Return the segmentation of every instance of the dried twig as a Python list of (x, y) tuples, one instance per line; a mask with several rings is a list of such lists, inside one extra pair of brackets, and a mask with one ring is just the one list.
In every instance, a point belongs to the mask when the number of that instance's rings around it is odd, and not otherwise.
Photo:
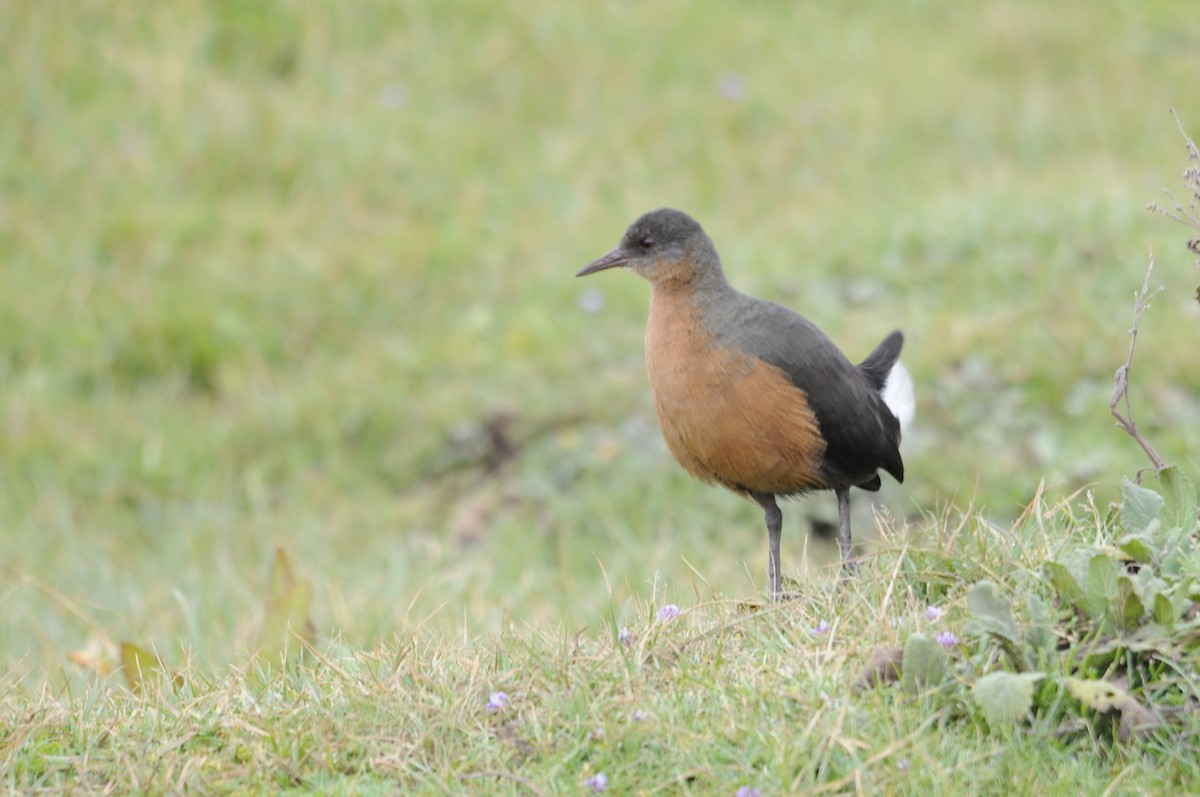
[[(1186, 208), (1168, 189), (1164, 188), (1164, 193), (1170, 200), (1173, 210), (1159, 206), (1158, 203), (1151, 203), (1148, 209), (1191, 228), (1196, 234), (1187, 243), (1188, 250), (1200, 257), (1200, 149), (1187, 133), (1177, 112), (1172, 107), (1171, 112), (1185, 141), (1187, 152), (1187, 165), (1181, 176), (1189, 196)], [(1195, 299), (1200, 302), (1200, 287), (1197, 287)], [(1200, 268), (1200, 259), (1195, 264)]]
[[(1131, 337), (1129, 351), (1126, 363), (1116, 370), (1114, 379), (1115, 385), (1110, 397), (1110, 412), (1117, 421), (1117, 426), (1134, 438), (1150, 459), (1156, 472), (1165, 468), (1166, 464), (1150, 443), (1139, 431), (1133, 419), (1128, 390), (1129, 377), (1133, 362), (1141, 316), (1150, 306), (1152, 301), (1162, 289), (1161, 286), (1151, 291), (1149, 285), (1154, 265), (1153, 251), (1149, 257), (1149, 263), (1141, 289), (1134, 294), (1133, 324), (1130, 333)], [(1118, 408), (1124, 402), (1124, 413)]]

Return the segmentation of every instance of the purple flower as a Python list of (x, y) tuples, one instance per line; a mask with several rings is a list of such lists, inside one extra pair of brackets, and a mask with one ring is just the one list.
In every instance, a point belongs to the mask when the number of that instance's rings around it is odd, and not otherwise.
[(635, 640), (635, 634), (626, 627), (622, 627), (619, 631), (618, 636), (618, 640), (623, 646), (628, 647), (632, 645)]
[(739, 787), (736, 793), (736, 797), (760, 797), (761, 791), (759, 787), (753, 787), (746, 785)]
[(659, 621), (666, 622), (677, 618), (682, 612), (676, 604), (668, 604), (659, 609), (656, 616)]
[(384, 88), (380, 95), (380, 101), (387, 109), (396, 109), (401, 108), (407, 105), (409, 96), (406, 88), (402, 86), (394, 84), (390, 84)]
[(487, 708), (489, 712), (497, 712), (507, 707), (509, 702), (507, 694), (502, 691), (498, 691), (491, 694), (487, 703)]
[(938, 633), (936, 639), (944, 648), (952, 648), (958, 645), (960, 641), (958, 637), (953, 633), (947, 630), (943, 630)]
[(584, 785), (589, 787), (596, 792), (603, 792), (607, 787), (609, 778), (604, 772), (599, 772), (585, 780)]
[(601, 291), (595, 288), (587, 288), (580, 292), (578, 300), (580, 308), (587, 313), (598, 313), (604, 308), (605, 302), (605, 296)]
[(926, 620), (931, 623), (935, 623), (945, 614), (945, 610), (936, 606), (929, 606), (926, 610), (924, 615)]
[(812, 628), (812, 632), (818, 635), (826, 633), (830, 627), (829, 623), (825, 619), (821, 619), (815, 627)]
[(717, 91), (722, 97), (732, 100), (741, 100), (746, 96), (747, 90), (747, 83), (745, 79), (742, 75), (735, 73), (727, 73), (721, 77), (717, 85)]
[(636, 721), (642, 721), (648, 718), (648, 713), (638, 708), (633, 714), (633, 719)]

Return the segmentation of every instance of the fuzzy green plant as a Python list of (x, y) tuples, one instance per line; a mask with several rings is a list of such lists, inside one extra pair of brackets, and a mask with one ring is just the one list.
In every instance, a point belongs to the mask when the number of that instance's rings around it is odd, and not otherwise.
[[(1158, 489), (1141, 484), (1141, 470), (1134, 481), (1124, 478), (1120, 498), (1103, 518), (1094, 512), (1092, 541), (1064, 546), (1044, 561), (1021, 607), (991, 579), (977, 580), (965, 594), (971, 617), (964, 627), (966, 642), (945, 630), (934, 640), (919, 632), (909, 635), (902, 648), (877, 651), (859, 679), (860, 687), (897, 680), (908, 693), (931, 693), (981, 720), (991, 730), (1007, 733), (1038, 716), (1059, 723), (1062, 732), (1108, 733), (1123, 742), (1193, 726), (1200, 711), (1200, 673), (1196, 665), (1200, 648), (1200, 515), (1195, 485), (1179, 467), (1168, 465), (1135, 422), (1128, 392), (1141, 319), (1160, 290), (1150, 286), (1154, 265), (1152, 256), (1140, 289), (1135, 294), (1128, 357), (1116, 373), (1109, 408), (1119, 428), (1133, 438), (1149, 458)], [(1191, 198), (1186, 207), (1172, 197), (1174, 212), (1149, 208), (1199, 230), (1196, 208), (1200, 206), (1200, 152), (1186, 132), (1189, 165), (1182, 175)], [(1197, 238), (1187, 244), (1197, 252)]]
[(898, 680), (903, 690), (915, 694), (930, 693), (948, 705), (981, 717), (988, 729), (1005, 734), (1041, 715), (1067, 731), (1114, 732), (1120, 742), (1146, 736), (1161, 728), (1186, 726), (1200, 708), (1200, 675), (1194, 666), (1200, 645), (1200, 527), (1195, 490), (1190, 480), (1174, 466), (1159, 473), (1159, 491), (1125, 481), (1123, 499), (1095, 528), (1094, 542), (1067, 546), (1043, 564), (1038, 589), (1027, 593), (1021, 605), (989, 579), (977, 582), (965, 593), (969, 616), (962, 640), (948, 630), (933, 638), (921, 633), (910, 634), (902, 648), (877, 653), (861, 682)]

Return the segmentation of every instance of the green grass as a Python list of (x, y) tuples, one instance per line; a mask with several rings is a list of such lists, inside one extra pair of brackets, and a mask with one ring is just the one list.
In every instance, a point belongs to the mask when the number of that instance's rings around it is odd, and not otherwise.
[[(886, 494), (894, 515), (924, 534), (948, 505), (1006, 528), (1045, 481), (1052, 497), (1091, 485), (1102, 507), (1144, 459), (1106, 414), (1112, 373), (1125, 357), (1131, 300), (1153, 246), (1164, 291), (1143, 322), (1133, 381), (1135, 417), (1168, 460), (1194, 463), (1200, 440), (1197, 306), (1185, 232), (1142, 209), (1177, 184), (1184, 153), (1169, 107), (1197, 134), (1200, 24), (1186, 4), (1163, 2), (799, 5), (454, 3), (118, 3), (11, 2), (0, 24), (0, 666), (7, 731), (0, 744), (4, 786), (92, 790), (133, 777), (152, 792), (186, 781), (229, 792), (271, 788), (470, 790), (454, 757), (470, 747), (472, 771), (521, 771), (547, 793), (579, 784), (586, 764), (633, 778), (635, 750), (655, 749), (656, 770), (637, 774), (643, 787), (726, 791), (753, 775), (766, 793), (811, 787), (954, 791), (964, 777), (982, 793), (1061, 777), (1063, 794), (1181, 783), (1196, 773), (1148, 753), (1046, 745), (1047, 728), (1009, 739), (942, 723), (900, 697), (847, 694), (843, 685), (871, 644), (921, 606), (901, 579), (887, 608), (875, 579), (845, 595), (828, 587), (828, 549), (804, 537), (805, 515), (832, 515), (828, 496), (785, 507), (784, 566), (812, 598), (747, 620), (726, 601), (761, 593), (766, 553), (758, 510), (679, 473), (657, 436), (640, 357), (647, 287), (626, 273), (572, 279), (643, 210), (670, 204), (694, 214), (715, 239), (734, 285), (801, 310), (858, 358), (895, 326), (907, 332), (905, 360), (918, 383), (918, 425), (905, 440), (906, 484)], [(269, 559), (281, 545), (314, 588), (314, 618), (333, 668), (291, 676), (269, 694), (249, 693), (230, 672), (258, 642)], [(109, 659), (122, 639), (153, 648), (188, 673), (188, 693), (145, 704), (68, 656), (82, 650)], [(663, 645), (718, 628), (663, 669), (634, 668), (611, 645), (612, 626), (646, 624), (652, 606), (674, 601), (687, 611)], [(515, 694), (534, 762), (518, 769), (481, 700), (498, 687)], [(486, 431), (502, 413), (519, 455), (488, 476)], [(811, 650), (802, 630), (817, 615), (843, 618), (823, 655)], [(978, 565), (966, 550), (948, 568), (951, 599)], [(413, 645), (420, 673), (392, 676), (392, 661)], [(657, 725), (629, 724), (628, 711), (645, 702)], [(582, 291), (600, 291), (603, 311), (585, 312)], [(611, 743), (584, 740), (600, 724)], [(159, 751), (163, 769), (137, 762)]]
[[(1059, 712), (1040, 712), (1018, 729), (993, 728), (970, 703), (946, 694), (911, 695), (891, 686), (852, 692), (850, 686), (873, 647), (898, 645), (913, 631), (951, 630), (966, 636), (963, 586), (978, 578), (993, 578), (1018, 597), (1037, 586), (1039, 564), (1064, 547), (1094, 539), (1087, 517), (1041, 505), (1009, 531), (950, 513), (934, 524), (936, 537), (917, 550), (894, 539), (854, 582), (814, 587), (796, 601), (769, 608), (695, 594), (677, 619), (657, 619), (661, 594), (634, 605), (616, 606), (589, 629), (536, 628), (512, 618), (493, 634), (464, 640), (424, 630), (401, 633), (364, 649), (331, 639), (310, 663), (267, 678), (184, 668), (179, 687), (149, 677), (142, 697), (102, 682), (37, 703), (11, 693), (0, 705), (12, 720), (0, 738), (9, 785), (19, 790), (100, 790), (112, 782), (154, 793), (190, 788), (225, 793), (284, 791), (359, 794), (388, 793), (584, 793), (586, 780), (602, 772), (614, 793), (733, 794), (741, 786), (759, 787), (763, 793), (997, 794), (1006, 792), (1143, 794), (1187, 792), (1200, 781), (1194, 754), (1195, 727), (1131, 745), (1114, 745), (1102, 727), (1069, 725)], [(946, 610), (935, 622), (924, 615), (930, 604)]]

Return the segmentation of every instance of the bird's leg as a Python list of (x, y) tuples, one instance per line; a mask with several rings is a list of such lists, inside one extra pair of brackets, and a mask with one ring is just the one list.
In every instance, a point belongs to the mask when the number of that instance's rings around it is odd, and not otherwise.
[(780, 561), (780, 551), (782, 520), (782, 514), (772, 494), (751, 494), (755, 501), (763, 508), (768, 535), (769, 545), (768, 573), (772, 600), (779, 601), (782, 597), (782, 587)]
[(836, 489), (839, 512), (840, 531), (839, 542), (843, 570), (848, 574), (852, 573), (857, 570), (858, 562), (853, 557), (853, 551), (850, 522), (849, 489)]

